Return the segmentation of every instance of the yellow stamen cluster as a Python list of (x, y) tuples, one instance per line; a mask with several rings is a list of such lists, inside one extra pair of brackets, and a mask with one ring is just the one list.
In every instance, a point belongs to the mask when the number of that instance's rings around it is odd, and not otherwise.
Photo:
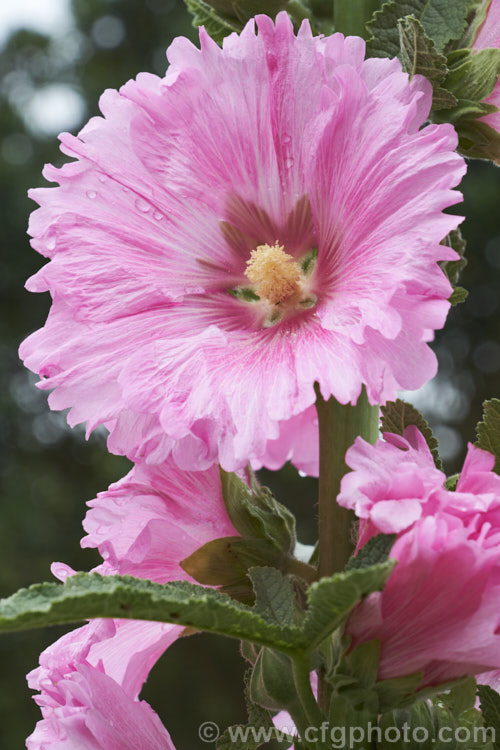
[(300, 266), (291, 255), (285, 253), (283, 247), (276, 242), (273, 246), (266, 244), (258, 246), (251, 253), (250, 258), (247, 262), (247, 267), (245, 274), (251, 283), (255, 285), (258, 296), (274, 305), (288, 300), (301, 292), (301, 281), (303, 277)]

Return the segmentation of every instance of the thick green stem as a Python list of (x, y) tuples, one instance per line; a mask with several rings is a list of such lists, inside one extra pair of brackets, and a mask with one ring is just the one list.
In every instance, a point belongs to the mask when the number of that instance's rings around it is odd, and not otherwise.
[(366, 24), (370, 19), (374, 11), (378, 9), (381, 4), (379, 0), (334, 0), (334, 22), (335, 30), (341, 32), (345, 35), (356, 35), (364, 38), (368, 38), (368, 34), (366, 28)]
[[(345, 453), (354, 442), (357, 436), (361, 436), (370, 443), (377, 441), (379, 422), (379, 406), (370, 406), (364, 388), (355, 406), (339, 404), (334, 398), (324, 401), (318, 387), (316, 404), (319, 424), (320, 458), (319, 493), (319, 577), (329, 576), (344, 569), (354, 547), (351, 535), (355, 517), (352, 512), (339, 506), (336, 500), (340, 490), (341, 479), (349, 471), (345, 461)], [(325, 670), (321, 668), (318, 671), (318, 702), (322, 710), (327, 712), (330, 700), (330, 689), (325, 677)]]
[(352, 551), (351, 529), (354, 518), (352, 512), (340, 507), (336, 501), (340, 488), (341, 479), (348, 470), (345, 460), (345, 453), (359, 434), (372, 444), (376, 441), (378, 433), (379, 411), (378, 406), (371, 406), (363, 389), (356, 406), (340, 404), (332, 397), (326, 403), (317, 389), (317, 398), (316, 405), (319, 422), (320, 452), (319, 501), (319, 573), (320, 577), (342, 571)]
[(291, 709), (291, 715), (296, 725), (302, 739), (305, 740), (305, 746), (320, 750), (326, 749), (326, 745), (319, 740), (319, 731), (324, 721), (324, 717), (317, 703), (311, 688), (310, 677), (310, 665), (309, 658), (304, 655), (298, 655), (293, 658), (293, 672), (298, 701), (295, 710)]

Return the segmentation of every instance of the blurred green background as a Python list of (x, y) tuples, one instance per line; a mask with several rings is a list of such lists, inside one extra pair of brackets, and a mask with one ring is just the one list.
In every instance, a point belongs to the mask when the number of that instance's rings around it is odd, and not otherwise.
[[(86, 443), (81, 428), (69, 432), (63, 415), (49, 412), (45, 396), (34, 387), (37, 378), (23, 369), (16, 354), (20, 340), (43, 323), (49, 307), (48, 295), (30, 295), (23, 290), (24, 280), (39, 268), (42, 260), (29, 246), (26, 231), (28, 216), (34, 205), (26, 197), (27, 188), (44, 184), (40, 171), (45, 162), (61, 163), (56, 134), (65, 128), (75, 133), (88, 118), (98, 112), (98, 97), (105, 88), (116, 88), (141, 71), (166, 72), (165, 49), (175, 35), (196, 36), (181, 0), (19, 0), (19, 10), (38, 7), (24, 27), (13, 28), (11, 14), (0, 8), (0, 196), (2, 250), (0, 281), (2, 312), (0, 320), (0, 458), (1, 489), (0, 542), (0, 596), (4, 596), (29, 583), (50, 578), (49, 565), (55, 559), (86, 570), (98, 562), (97, 553), (78, 549), (85, 502), (127, 472), (128, 461), (106, 453), (104, 435), (95, 435)], [(485, 399), (500, 394), (500, 172), (489, 164), (472, 163), (464, 183), (468, 264), (460, 282), (471, 291), (466, 303), (451, 312), (446, 330), (439, 334), (434, 345), (440, 361), (440, 372), (436, 379), (412, 398), (430, 421), (439, 439), (448, 471), (457, 471)], [(246, 718), (238, 685), (244, 667), (235, 643), (211, 636), (195, 636), (176, 642), (154, 669), (142, 694), (160, 714), (179, 750), (207, 747), (198, 740), (197, 729), (202, 721), (212, 720), (223, 726)], [(41, 715), (29, 696), (24, 674), (36, 665), (39, 652), (65, 631), (56, 629), (0, 638), (0, 748), (19, 749)], [(300, 541), (314, 543), (316, 482), (299, 477), (290, 466), (280, 473), (262, 477), (297, 512)]]

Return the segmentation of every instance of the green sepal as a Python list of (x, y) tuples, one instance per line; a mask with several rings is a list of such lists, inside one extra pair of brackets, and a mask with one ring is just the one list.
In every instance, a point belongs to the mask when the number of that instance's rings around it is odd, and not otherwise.
[(266, 539), (285, 555), (292, 555), (296, 545), (295, 519), (288, 509), (276, 500), (268, 489), (264, 487), (258, 487), (254, 482), (251, 488), (234, 473), (229, 473), (221, 470), (221, 478), (223, 499), (230, 519), (237, 531), (245, 538)]
[(487, 48), (477, 52), (470, 50), (459, 50), (448, 55), (448, 63), (449, 71), (445, 81), (446, 89), (453, 93), (457, 100), (480, 101), (488, 97), (494, 89), (500, 77), (500, 49), (494, 48)]
[(292, 661), (287, 655), (269, 648), (262, 648), (254, 666), (250, 682), (249, 694), (252, 701), (269, 710), (292, 709), (297, 701), (297, 692), (294, 678)]
[(415, 695), (422, 680), (422, 673), (418, 672), (398, 678), (394, 678), (378, 681), (374, 687), (379, 700), (380, 712), (388, 711), (398, 707), (406, 705), (416, 699)]
[(233, 536), (213, 540), (204, 545), (180, 563), (181, 567), (200, 584), (221, 587), (221, 591), (247, 603), (253, 603), (254, 597), (253, 590), (247, 575), (249, 569), (256, 566), (281, 566), (283, 557), (280, 551), (263, 539), (245, 539), (241, 537)]
[(398, 21), (398, 26), (400, 41), (400, 53), (403, 69), (412, 77), (417, 74), (425, 76), (431, 83), (433, 87), (433, 95), (432, 108), (436, 110), (453, 108), (458, 102), (457, 98), (449, 91), (441, 86), (448, 73), (446, 57), (436, 51), (433, 41), (427, 36), (421, 23), (411, 15)]
[(500, 399), (492, 399), (483, 403), (483, 419), (476, 427), (477, 439), (475, 443), (476, 446), (494, 455), (496, 459), (494, 469), (496, 473), (500, 474)]
[(381, 407), (382, 417), (381, 424), (382, 432), (394, 433), (398, 435), (403, 436), (405, 429), (409, 426), (413, 425), (417, 427), (425, 439), (433, 457), (436, 467), (442, 471), (443, 467), (441, 460), (439, 456), (438, 443), (429, 425), (420, 412), (412, 405), (398, 398), (396, 401), (390, 401)]
[(399, 20), (408, 16), (413, 16), (421, 23), (426, 34), (434, 43), (436, 49), (439, 53), (443, 51), (448, 42), (460, 38), (465, 29), (471, 0), (391, 0), (382, 5), (381, 9), (374, 14), (373, 18), (368, 24), (369, 31), (372, 35), (367, 44), (367, 55), (377, 57), (397, 57), (400, 52), (398, 25)]
[(500, 133), (486, 123), (476, 119), (460, 119), (454, 125), (459, 137), (459, 152), (469, 158), (474, 158), (490, 160), (499, 165), (500, 165)]

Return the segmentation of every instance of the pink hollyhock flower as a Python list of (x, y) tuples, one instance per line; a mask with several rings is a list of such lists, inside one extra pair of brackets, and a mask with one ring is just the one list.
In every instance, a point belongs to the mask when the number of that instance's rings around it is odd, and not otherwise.
[[(39, 668), (28, 675), (29, 686), (42, 692), (35, 700), (42, 708), (43, 719), (28, 740), (28, 750), (73, 750), (79, 741), (85, 750), (147, 750), (159, 748), (174, 749), (169, 736), (157, 716), (146, 703), (138, 701), (138, 695), (149, 672), (164, 651), (182, 631), (181, 627), (161, 623), (123, 620), (92, 620), (89, 624), (64, 636), (41, 655)], [(191, 579), (178, 564), (202, 545), (214, 538), (237, 535), (225, 510), (218, 468), (191, 473), (181, 471), (170, 457), (162, 466), (136, 465), (127, 476), (89, 503), (91, 508), (83, 524), (88, 534), (81, 543), (85, 547), (97, 547), (105, 562), (95, 570), (103, 574), (129, 574), (163, 583), (169, 580)], [(52, 567), (54, 574), (62, 580), (75, 572), (63, 564), (55, 563)]]
[(224, 506), (219, 469), (215, 467), (203, 472), (184, 472), (177, 467), (171, 458), (159, 466), (137, 464), (127, 476), (89, 503), (90, 508), (83, 524), (87, 534), (82, 541), (82, 547), (97, 547), (105, 563), (95, 570), (105, 574), (113, 573), (150, 579), (159, 583), (181, 579), (192, 580), (180, 566), (180, 562), (206, 543), (220, 537), (237, 535)]
[[(138, 695), (152, 667), (165, 650), (178, 637), (182, 627), (160, 623), (114, 620), (92, 620), (88, 624), (65, 635), (43, 652), (40, 658), (40, 666), (28, 675), (29, 686), (41, 693), (34, 698), (41, 708), (43, 717), (27, 741), (28, 750), (150, 750), (175, 750), (169, 735), (157, 715), (146, 702), (138, 701)], [(69, 569), (56, 568), (59, 577), (74, 573)]]
[[(54, 301), (45, 327), (26, 339), (20, 350), (26, 365), (41, 375), (52, 409), (70, 408), (69, 423), (86, 422), (89, 431), (102, 422), (110, 429), (110, 450), (160, 463), (171, 452), (181, 468), (203, 469), (218, 461), (232, 471), (251, 461), (276, 466), (288, 458), (300, 460), (298, 425), (315, 401), (314, 382), (318, 382), (324, 397), (355, 403), (364, 383), (371, 403), (385, 402), (399, 388), (416, 389), (434, 375), (437, 361), (426, 343), (445, 322), (452, 288), (437, 262), (458, 257), (440, 242), (461, 220), (442, 211), (461, 199), (454, 189), (465, 172), (464, 162), (454, 151), (458, 141), (451, 125), (423, 125), (429, 112), (433, 87), (419, 75), (409, 81), (397, 59), (364, 59), (365, 43), (358, 37), (313, 37), (306, 21), (296, 37), (286, 12), (273, 21), (264, 15), (248, 23), (241, 35), (230, 35), (221, 50), (201, 28), (199, 49), (181, 37), (168, 50), (170, 65), (164, 80), (146, 73), (101, 97), (102, 117), (93, 118), (77, 136), (61, 135), (62, 150), (76, 160), (58, 169), (47, 165), (43, 175), (60, 186), (30, 192), (40, 206), (29, 222), (33, 248), (51, 259), (27, 285), (32, 292), (50, 290)], [(285, 448), (276, 454), (279, 435), (287, 435)]]
[[(472, 48), (478, 51), (488, 48), (500, 48), (500, 0), (491, 0), (485, 19), (479, 30), (473, 43)], [(493, 128), (500, 132), (500, 111), (485, 116), (480, 119)], [(494, 90), (485, 100), (485, 102), (500, 108), (500, 79)]]
[(354, 609), (346, 628), (353, 645), (373, 639), (381, 639), (379, 678), (384, 679), (422, 672), (422, 685), (439, 684), (466, 675), (472, 675), (500, 668), (500, 615), (498, 609), (500, 584), (500, 477), (493, 473), (494, 456), (471, 445), (455, 492), (444, 490), (444, 476), (434, 468), (431, 455), (424, 447), (421, 436), (414, 428), (405, 433), (405, 439), (389, 435), (389, 442), (369, 446), (359, 439), (347, 454), (347, 463), (356, 470), (344, 478), (340, 500), (342, 505), (356, 510), (363, 520), (361, 546), (372, 533), (389, 532), (399, 534), (390, 554), (398, 563), (383, 591), (369, 596)]

